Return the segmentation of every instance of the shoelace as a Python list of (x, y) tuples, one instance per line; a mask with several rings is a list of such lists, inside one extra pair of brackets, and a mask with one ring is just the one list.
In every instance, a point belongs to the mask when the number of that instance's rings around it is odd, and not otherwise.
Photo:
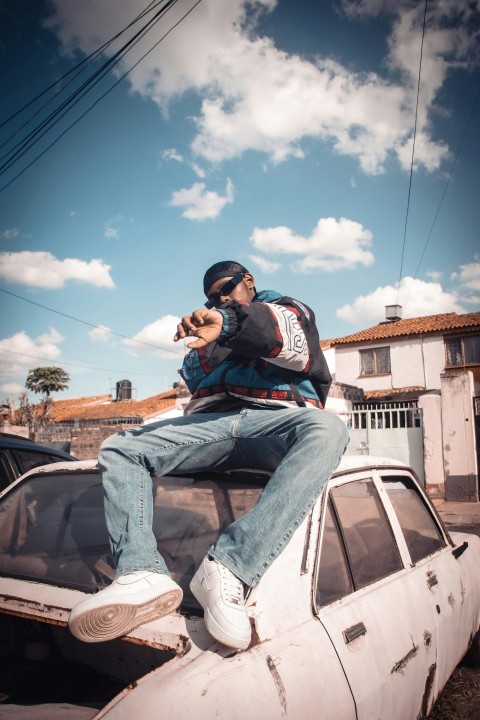
[(237, 605), (244, 605), (244, 594), (243, 583), (225, 567), (219, 564), (219, 569), (221, 577), (222, 587), (222, 593), (225, 601)]

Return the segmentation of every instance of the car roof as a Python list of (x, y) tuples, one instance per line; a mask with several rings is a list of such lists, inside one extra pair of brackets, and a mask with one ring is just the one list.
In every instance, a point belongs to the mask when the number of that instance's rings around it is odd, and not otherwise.
[(28, 438), (10, 433), (6, 433), (0, 432), (0, 447), (2, 448), (23, 449), (33, 451), (47, 452), (51, 454), (56, 454), (67, 458), (72, 456), (67, 453), (57, 448), (38, 443)]
[[(343, 457), (339, 465), (333, 474), (333, 477), (352, 471), (378, 467), (387, 468), (408, 468), (409, 466), (399, 460), (392, 458), (379, 456), (359, 455), (349, 455)], [(47, 473), (64, 473), (87, 472), (94, 472), (99, 470), (98, 459), (90, 459), (70, 462), (60, 462), (37, 467), (30, 470), (23, 475), (17, 481), (32, 475)], [(255, 469), (239, 468), (240, 471), (256, 473)], [(230, 472), (236, 473), (235, 471), (227, 471), (227, 475)], [(259, 474), (266, 474), (262, 472)]]

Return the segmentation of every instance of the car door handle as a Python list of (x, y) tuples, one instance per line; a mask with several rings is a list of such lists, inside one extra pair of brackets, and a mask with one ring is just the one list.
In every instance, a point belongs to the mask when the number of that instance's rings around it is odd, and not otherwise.
[(348, 644), (359, 637), (363, 635), (367, 632), (366, 628), (363, 622), (360, 622), (353, 626), (344, 630), (343, 634), (346, 644)]

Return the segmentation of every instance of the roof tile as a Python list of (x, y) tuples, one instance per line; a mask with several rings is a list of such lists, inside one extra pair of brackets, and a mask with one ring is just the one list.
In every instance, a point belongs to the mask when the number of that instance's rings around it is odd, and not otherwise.
[(375, 341), (400, 337), (429, 334), (450, 333), (461, 330), (480, 330), (480, 312), (473, 312), (464, 314), (450, 313), (406, 319), (393, 322), (383, 322), (370, 328), (345, 336), (329, 340), (330, 346), (340, 346), (345, 344)]

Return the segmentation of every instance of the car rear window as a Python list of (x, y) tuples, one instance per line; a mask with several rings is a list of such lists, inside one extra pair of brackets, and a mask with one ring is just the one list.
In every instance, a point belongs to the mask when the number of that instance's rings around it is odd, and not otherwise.
[[(103, 507), (103, 492), (99, 474), (90, 472), (44, 473), (27, 479), (2, 498), (0, 505), (0, 575), (32, 580), (87, 591), (101, 589), (112, 580), (114, 574)], [(184, 604), (195, 606), (195, 601), (189, 590), (189, 582), (209, 547), (218, 537), (221, 531), (255, 505), (265, 484), (265, 478), (245, 472), (241, 474), (232, 474), (191, 477), (153, 478), (154, 508), (154, 530), (159, 548), (173, 577), (184, 589)]]
[(54, 453), (50, 453), (46, 451), (30, 450), (14, 448), (15, 449), (11, 449), (11, 454), (18, 468), (18, 477), (30, 470), (43, 465), (63, 461), (69, 458), (64, 458), (60, 457)]

